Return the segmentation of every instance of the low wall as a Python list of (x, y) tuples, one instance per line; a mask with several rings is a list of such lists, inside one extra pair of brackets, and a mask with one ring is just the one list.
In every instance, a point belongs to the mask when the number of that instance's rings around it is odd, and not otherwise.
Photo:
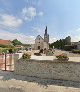
[(61, 62), (54, 60), (55, 61), (46, 60), (48, 61), (44, 60), (46, 61), (39, 60), (41, 61), (37, 60), (28, 60), (30, 61), (26, 60), (28, 61), (21, 59), (17, 61), (16, 61), (14, 65), (14, 67), (15, 71), (13, 71), (17, 74), (29, 76), (34, 76), (42, 78), (47, 78), (58, 79), (67, 80), (76, 81), (80, 82), (80, 63), (78, 62), (74, 62), (66, 61), (62, 62), (61, 60)]

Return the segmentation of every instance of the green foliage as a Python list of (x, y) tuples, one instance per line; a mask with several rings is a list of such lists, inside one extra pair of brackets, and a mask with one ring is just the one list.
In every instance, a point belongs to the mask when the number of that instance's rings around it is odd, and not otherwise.
[(31, 57), (32, 56), (26, 53), (25, 52), (22, 56), (23, 59), (30, 59)]
[(16, 39), (15, 38), (12, 42), (14, 46), (18, 45), (22, 45), (22, 43)]
[(80, 50), (72, 50), (72, 53), (79, 53), (80, 55)]
[(55, 42), (51, 44), (50, 43), (50, 47), (51, 49), (54, 45), (54, 48), (60, 49), (64, 49), (65, 41), (64, 39), (59, 39), (61, 40), (58, 40)]
[(4, 45), (0, 45), (1, 48), (6, 48), (8, 47)]
[(67, 55), (63, 54), (62, 54), (55, 57), (59, 60), (68, 60), (69, 59)]
[(54, 48), (60, 49), (64, 49), (64, 46), (67, 45), (71, 45), (71, 39), (69, 35), (68, 37), (67, 37), (64, 39), (57, 40), (57, 41), (49, 45), (51, 49), (52, 48), (53, 48), (54, 45)]
[(63, 47), (65, 48), (64, 49), (67, 51), (70, 51), (75, 48), (74, 47), (73, 45), (67, 45)]
[(31, 47), (31, 45), (29, 44), (23, 44), (24, 47)]
[(4, 53), (2, 52), (6, 53), (8, 49), (9, 48), (0, 48), (0, 53)]
[(0, 53), (11, 53), (15, 52), (16, 49), (14, 48), (0, 48)]

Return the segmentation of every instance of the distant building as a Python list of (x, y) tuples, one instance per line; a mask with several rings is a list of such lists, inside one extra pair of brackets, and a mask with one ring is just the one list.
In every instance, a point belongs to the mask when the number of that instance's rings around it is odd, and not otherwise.
[(32, 44), (32, 49), (38, 50), (42, 49), (46, 49), (44, 48), (49, 49), (49, 34), (47, 34), (47, 26), (45, 30), (44, 38), (43, 38), (39, 35), (36, 37), (34, 47)]
[(76, 47), (76, 49), (80, 50), (80, 42), (72, 42), (71, 44)]
[(9, 46), (9, 45), (13, 46), (12, 42), (9, 40), (4, 40), (0, 39), (0, 46)]
[(17, 45), (14, 47), (18, 50), (24, 50), (25, 49), (24, 46), (20, 45)]

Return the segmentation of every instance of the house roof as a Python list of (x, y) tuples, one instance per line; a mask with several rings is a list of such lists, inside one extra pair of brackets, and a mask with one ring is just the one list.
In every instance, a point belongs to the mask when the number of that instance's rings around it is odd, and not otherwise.
[(12, 45), (11, 41), (9, 40), (0, 40), (0, 45)]

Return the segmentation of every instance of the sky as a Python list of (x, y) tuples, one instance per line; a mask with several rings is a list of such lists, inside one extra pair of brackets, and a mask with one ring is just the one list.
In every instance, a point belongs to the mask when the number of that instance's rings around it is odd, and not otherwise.
[(23, 43), (29, 44), (33, 44), (35, 39), (37, 35), (41, 35), (43, 38), (45, 30), (45, 29), (47, 25), (48, 31), (48, 33), (50, 37), (50, 43), (55, 41), (59, 39), (63, 39), (68, 36), (72, 36), (71, 37), (72, 42), (76, 41), (80, 41), (80, 0), (0, 0), (0, 39), (4, 39), (9, 40), (17, 39), (21, 41)]

